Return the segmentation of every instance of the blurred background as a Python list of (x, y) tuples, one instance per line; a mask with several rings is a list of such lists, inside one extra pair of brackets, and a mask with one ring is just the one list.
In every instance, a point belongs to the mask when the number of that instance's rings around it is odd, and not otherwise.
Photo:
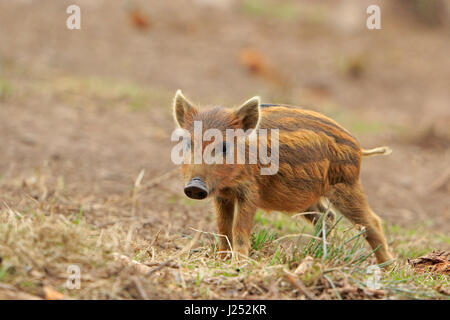
[[(450, 229), (450, 150), (450, 2), (443, 0), (348, 1), (212, 0), (130, 1), (82, 0), (61, 1), (39, 0), (0, 0), (0, 199), (17, 208), (30, 206), (24, 193), (41, 200), (64, 191), (66, 202), (59, 200), (62, 206), (72, 202), (90, 209), (101, 203), (112, 203), (128, 196), (140, 172), (145, 172), (143, 183), (172, 169), (170, 134), (174, 126), (171, 116), (171, 99), (179, 87), (187, 97), (201, 105), (235, 106), (256, 94), (265, 102), (300, 105), (323, 113), (341, 123), (354, 134), (365, 148), (389, 145), (395, 150), (391, 156), (364, 159), (361, 179), (374, 210), (387, 221), (402, 225), (423, 224), (447, 233)], [(142, 195), (140, 209), (143, 216), (151, 218), (154, 212), (166, 212), (156, 219), (170, 216), (171, 205), (183, 196), (181, 181), (176, 177)], [(66, 29), (67, 8), (71, 3), (81, 7), (81, 30)], [(381, 7), (381, 30), (367, 30), (367, 7), (373, 3)], [(115, 210), (94, 210), (91, 216), (106, 223)], [(174, 223), (184, 224), (189, 215), (185, 209), (186, 217)]]

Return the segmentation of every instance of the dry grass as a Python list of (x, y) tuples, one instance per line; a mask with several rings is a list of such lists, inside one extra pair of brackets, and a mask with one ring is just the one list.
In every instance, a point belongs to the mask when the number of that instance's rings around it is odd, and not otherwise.
[[(55, 192), (52, 187), (38, 179), (31, 186), (24, 184), (9, 187), (23, 189), (37, 197), (24, 199), (16, 205), (20, 210), (3, 202), (0, 214), (0, 298), (51, 298), (47, 291), (51, 288), (63, 294), (63, 298), (90, 299), (266, 299), (350, 299), (445, 298), (444, 290), (449, 284), (448, 276), (416, 273), (400, 255), (399, 261), (383, 271), (379, 288), (368, 288), (367, 280), (375, 260), (364, 240), (364, 231), (349, 225), (339, 218), (334, 226), (328, 230), (326, 239), (320, 237), (320, 232), (325, 225), (319, 223), (315, 229), (299, 218), (289, 218), (276, 214), (268, 216), (258, 213), (252, 238), (253, 250), (250, 258), (224, 261), (217, 259), (217, 235), (209, 230), (214, 230), (214, 220), (206, 216), (195, 221), (197, 225), (190, 227), (186, 225), (170, 228), (152, 227), (153, 222), (135, 215), (140, 199), (142, 175), (138, 176), (130, 194), (89, 207), (71, 198), (63, 191)], [(402, 242), (409, 233), (394, 227), (389, 233), (396, 251), (405, 253), (411, 246)], [(81, 271), (81, 289), (69, 289), (66, 285), (69, 276), (68, 269), (69, 265), (78, 265)], [(412, 242), (413, 249), (435, 247), (437, 238), (431, 238), (427, 242), (419, 244)], [(187, 206), (183, 202), (174, 211)], [(155, 184), (151, 181), (147, 185), (147, 190)], [(415, 234), (410, 232), (410, 238), (415, 238)], [(134, 212), (125, 219), (127, 212)], [(197, 207), (191, 204), (192, 212)]]

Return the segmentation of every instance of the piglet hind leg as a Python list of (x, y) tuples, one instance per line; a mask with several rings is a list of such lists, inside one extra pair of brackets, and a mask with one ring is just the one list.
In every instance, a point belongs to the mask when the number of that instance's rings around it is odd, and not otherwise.
[(393, 259), (393, 257), (390, 252), (382, 230), (381, 220), (371, 209), (368, 204), (360, 182), (352, 184), (336, 184), (328, 197), (334, 206), (348, 219), (352, 222), (363, 226), (366, 230), (366, 239), (372, 248), (373, 250), (379, 247), (375, 254), (378, 263), (380, 264)]
[[(319, 201), (319, 202), (315, 204), (310, 206), (302, 215), (306, 221), (311, 222), (315, 227), (320, 220), (322, 215), (326, 215), (323, 217), (325, 224), (326, 230), (330, 230), (333, 225), (335, 221), (335, 213), (331, 205), (332, 204), (323, 203)], [(322, 236), (321, 232), (319, 236)]]

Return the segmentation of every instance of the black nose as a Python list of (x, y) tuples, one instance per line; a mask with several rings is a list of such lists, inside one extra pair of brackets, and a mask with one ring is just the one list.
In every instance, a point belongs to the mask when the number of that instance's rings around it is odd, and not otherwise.
[(194, 178), (188, 183), (184, 189), (185, 194), (190, 198), (199, 200), (204, 199), (208, 196), (208, 190), (205, 184), (201, 179), (196, 177), (197, 178)]

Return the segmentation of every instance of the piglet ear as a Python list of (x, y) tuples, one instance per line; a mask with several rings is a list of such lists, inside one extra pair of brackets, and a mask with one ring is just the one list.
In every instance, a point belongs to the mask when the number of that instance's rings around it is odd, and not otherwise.
[(185, 98), (181, 91), (182, 90), (177, 90), (174, 98), (173, 105), (174, 118), (179, 127), (184, 128), (189, 119), (190, 119), (197, 114), (197, 110), (195, 106), (189, 100)]
[(242, 129), (246, 131), (250, 129), (258, 129), (260, 121), (260, 99), (257, 95), (247, 101), (235, 111), (235, 115), (240, 121), (242, 125)]

